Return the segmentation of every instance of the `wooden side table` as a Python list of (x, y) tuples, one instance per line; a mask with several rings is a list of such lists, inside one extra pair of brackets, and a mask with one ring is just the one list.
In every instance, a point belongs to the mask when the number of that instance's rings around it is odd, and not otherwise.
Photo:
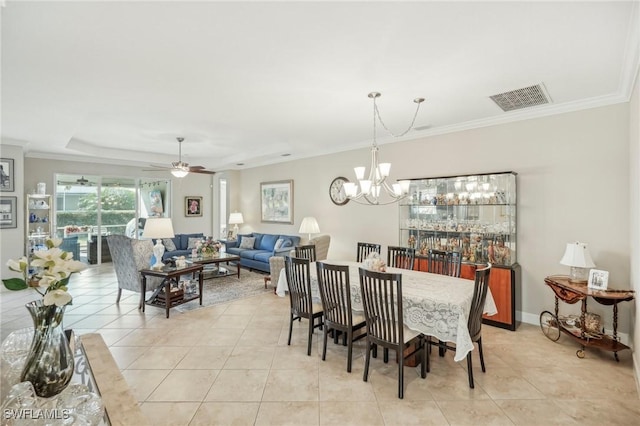
[[(170, 307), (174, 307), (199, 298), (200, 305), (202, 305), (203, 287), (203, 276), (202, 272), (203, 268), (203, 264), (193, 264), (182, 268), (177, 268), (173, 266), (166, 266), (161, 269), (145, 269), (140, 271), (142, 278), (142, 294), (146, 294), (146, 280), (148, 276), (162, 278), (163, 282), (154, 292), (150, 298), (142, 305), (142, 311), (145, 312), (145, 303), (154, 306), (165, 307), (166, 311), (166, 318), (169, 318)], [(197, 294), (190, 295), (184, 294), (179, 299), (171, 299), (170, 294), (171, 284), (177, 282), (181, 275), (192, 274), (192, 278), (195, 278), (197, 272), (198, 277), (199, 289)], [(164, 290), (165, 295), (164, 300), (158, 300), (158, 294)]]

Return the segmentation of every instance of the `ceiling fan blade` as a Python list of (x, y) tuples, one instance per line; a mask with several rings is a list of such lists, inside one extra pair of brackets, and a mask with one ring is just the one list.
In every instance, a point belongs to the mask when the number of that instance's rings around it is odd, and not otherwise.
[(195, 170), (190, 170), (190, 173), (205, 174), (210, 174), (212, 175), (217, 173), (215, 171), (211, 171), (202, 169), (193, 169)]

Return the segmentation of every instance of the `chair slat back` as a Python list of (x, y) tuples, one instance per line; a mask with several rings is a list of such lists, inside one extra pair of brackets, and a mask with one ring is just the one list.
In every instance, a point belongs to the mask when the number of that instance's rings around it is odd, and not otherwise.
[(388, 246), (387, 266), (405, 269), (414, 269), (415, 255), (415, 249), (413, 248), (394, 246)]
[(316, 248), (314, 244), (307, 245), (295, 246), (295, 257), (308, 259), (311, 263), (316, 261)]
[(381, 341), (396, 345), (404, 344), (403, 325), (402, 292), (402, 275), (397, 273), (387, 273), (372, 271), (363, 268), (359, 268), (360, 285), (368, 335), (375, 341)]
[(488, 290), (490, 273), (491, 271), (491, 264), (488, 264), (485, 268), (476, 270), (475, 275), (474, 290), (468, 322), (468, 328), (472, 341), (477, 341), (481, 334), (482, 318), (486, 298)]
[(450, 256), (448, 252), (442, 250), (432, 249), (428, 249), (428, 272), (438, 274), (444, 275), (448, 275), (448, 264)]
[(311, 292), (310, 271), (310, 263), (309, 259), (289, 257), (286, 260), (285, 272), (289, 289), (291, 312), (298, 316), (309, 317), (313, 312), (313, 305)]
[(357, 262), (363, 262), (371, 252), (377, 252), (379, 255), (381, 252), (381, 244), (372, 243), (358, 242), (357, 245)]
[(447, 275), (454, 277), (460, 277), (461, 273), (461, 266), (462, 256), (459, 251), (453, 251), (449, 253), (449, 259), (447, 271)]
[(345, 327), (352, 327), (351, 291), (350, 289), (349, 268), (347, 265), (332, 265), (317, 261), (316, 265), (319, 288), (323, 306), (324, 320), (329, 326), (336, 324)]

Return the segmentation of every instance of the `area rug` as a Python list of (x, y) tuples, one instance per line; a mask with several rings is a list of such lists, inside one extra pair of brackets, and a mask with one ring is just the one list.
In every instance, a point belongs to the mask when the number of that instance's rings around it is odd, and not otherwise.
[(268, 293), (273, 294), (273, 286), (269, 284), (266, 290), (264, 284), (264, 277), (267, 275), (241, 269), (240, 278), (239, 280), (236, 274), (225, 277), (205, 279), (203, 283), (203, 303), (201, 307), (197, 299), (173, 308), (183, 312), (236, 300)]

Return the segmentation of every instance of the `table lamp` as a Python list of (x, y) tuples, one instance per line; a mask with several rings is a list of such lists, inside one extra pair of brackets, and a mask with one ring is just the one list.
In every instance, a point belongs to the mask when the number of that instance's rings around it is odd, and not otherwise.
[(307, 233), (309, 241), (311, 240), (311, 234), (320, 233), (319, 225), (315, 217), (305, 217), (302, 222), (298, 233)]
[(236, 240), (239, 230), (238, 224), (243, 224), (244, 222), (242, 213), (238, 212), (233, 212), (235, 213), (231, 213), (229, 217), (229, 221), (228, 221), (230, 225), (234, 225), (233, 230), (233, 234), (232, 239)]
[(560, 261), (560, 264), (571, 267), (569, 281), (575, 283), (586, 283), (588, 277), (589, 269), (596, 266), (591, 257), (586, 243), (574, 242), (576, 243), (567, 243), (566, 249), (564, 255)]
[(162, 238), (174, 238), (174, 233), (172, 223), (170, 218), (148, 218), (146, 221), (143, 232), (143, 237), (152, 239), (156, 237), (156, 243), (153, 248), (153, 252), (155, 257), (155, 262), (151, 267), (155, 269), (161, 269), (164, 265), (162, 261), (162, 257), (165, 251), (165, 248), (162, 242)]

